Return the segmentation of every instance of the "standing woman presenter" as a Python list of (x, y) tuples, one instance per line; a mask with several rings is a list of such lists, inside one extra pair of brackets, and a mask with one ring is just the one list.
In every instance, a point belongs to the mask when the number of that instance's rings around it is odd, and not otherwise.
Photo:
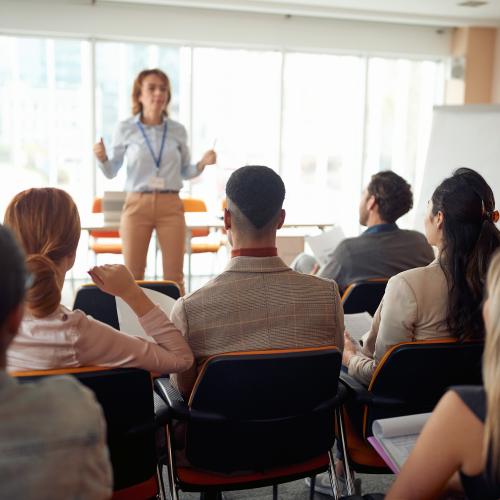
[(120, 228), (125, 264), (131, 271), (135, 279), (144, 279), (147, 253), (153, 229), (156, 229), (158, 240), (162, 253), (164, 279), (176, 281), (184, 293), (183, 263), (185, 240), (185, 223), (183, 205), (179, 195), (183, 179), (191, 179), (201, 174), (206, 166), (216, 162), (216, 152), (208, 150), (197, 164), (191, 164), (186, 131), (183, 125), (169, 118), (167, 110), (171, 97), (171, 87), (167, 75), (159, 69), (141, 71), (134, 81), (132, 93), (132, 112), (133, 116), (119, 123), (115, 131), (110, 158), (102, 139), (93, 147), (100, 168), (107, 178), (115, 177), (126, 159), (127, 177), (125, 188), (127, 195), (121, 218)]

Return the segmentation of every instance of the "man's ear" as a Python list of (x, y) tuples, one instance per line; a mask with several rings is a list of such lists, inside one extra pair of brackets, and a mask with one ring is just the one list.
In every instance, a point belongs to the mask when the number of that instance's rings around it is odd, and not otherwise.
[(283, 209), (281, 209), (280, 214), (278, 220), (277, 230), (278, 229), (280, 229), (283, 225), (285, 220), (286, 214), (285, 210)]
[(366, 208), (370, 211), (374, 209), (377, 204), (377, 203), (376, 199), (374, 195), (370, 195), (367, 200), (366, 203)]
[(230, 229), (231, 229), (231, 215), (230, 211), (226, 208), (224, 208), (224, 214), (223, 218), (224, 222), (224, 228), (226, 231)]
[(442, 230), (444, 223), (444, 214), (442, 211), (438, 211), (438, 212), (435, 217), (436, 217), (436, 227), (438, 230)]

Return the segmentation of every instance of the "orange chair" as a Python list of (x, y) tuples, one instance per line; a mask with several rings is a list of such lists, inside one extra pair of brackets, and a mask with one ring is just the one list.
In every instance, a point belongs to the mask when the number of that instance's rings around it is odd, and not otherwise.
[[(122, 254), (122, 246), (121, 241), (105, 242), (103, 244), (102, 240), (107, 239), (119, 240), (120, 236), (118, 231), (93, 230), (88, 233), (91, 238), (89, 248), (94, 252), (96, 259), (98, 254)], [(102, 197), (95, 197), (92, 208), (92, 213), (103, 213), (102, 204)]]
[(483, 345), (481, 341), (461, 342), (449, 338), (443, 339), (399, 343), (386, 352), (376, 369), (368, 388), (345, 373), (340, 374), (341, 381), (347, 388), (349, 393), (341, 415), (345, 421), (347, 461), (345, 461), (346, 470), (352, 469), (357, 472), (366, 473), (385, 473), (390, 472), (385, 463), (378, 455), (367, 440), (372, 434), (372, 425), (375, 420), (399, 416), (430, 412), (449, 387), (453, 385), (482, 385), (481, 364)]
[[(155, 379), (155, 390), (168, 406), (166, 413), (171, 419), (167, 424), (167, 462), (171, 499), (177, 500), (179, 491), (203, 492), (203, 498), (221, 498), (221, 492), (227, 490), (249, 489), (269, 485), (273, 485), (273, 499), (278, 499), (278, 484), (314, 475), (327, 470), (331, 473), (332, 492), (336, 498), (338, 491), (331, 449), (335, 438), (334, 420), (345, 392), (338, 380), (341, 364), (341, 353), (335, 346), (324, 347), (226, 353), (213, 356), (208, 359), (200, 372), (188, 403), (184, 400), (168, 379)], [(179, 434), (173, 435), (178, 421), (185, 424), (185, 438), (179, 441)], [(184, 455), (182, 463), (178, 463), (179, 455)]]
[[(211, 234), (209, 228), (196, 228), (191, 230), (191, 254), (202, 253), (216, 253), (221, 247), (220, 241), (215, 241), (211, 239), (205, 239)], [(202, 199), (188, 198), (183, 198), (184, 212), (207, 212), (207, 208), (205, 203)]]
[[(187, 242), (188, 266), (188, 289), (191, 290), (191, 258), (192, 254), (209, 253), (216, 254), (222, 246), (222, 243), (218, 234), (216, 233), (211, 233), (208, 227), (204, 228), (199, 228), (191, 229), (191, 236)], [(194, 198), (183, 198), (184, 212), (207, 212), (207, 208), (205, 203), (203, 200)]]
[(164, 422), (161, 416), (161, 411), (155, 416), (155, 404), (152, 379), (149, 372), (133, 368), (82, 367), (11, 373), (21, 382), (32, 382), (47, 376), (62, 375), (70, 375), (94, 392), (97, 400), (102, 407), (107, 426), (107, 440), (113, 472), (114, 488), (112, 500), (144, 500), (158, 497), (161, 488), (164, 492), (164, 487), (158, 460), (156, 446), (156, 431), (163, 428)]

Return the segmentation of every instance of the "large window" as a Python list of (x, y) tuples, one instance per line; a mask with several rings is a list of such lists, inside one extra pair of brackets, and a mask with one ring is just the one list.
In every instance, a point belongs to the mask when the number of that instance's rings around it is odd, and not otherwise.
[(291, 217), (297, 215), (306, 216), (312, 220), (319, 215), (328, 214), (332, 221), (352, 230), (357, 224), (356, 210), (347, 210), (343, 207), (351, 207), (358, 194), (361, 183), (361, 162), (362, 156), (365, 66), (363, 58), (302, 54), (288, 54), (285, 59), (282, 152), (281, 170), (287, 186), (287, 209)]
[(50, 185), (59, 186), (72, 194), (82, 208), (88, 210), (93, 190), (91, 171), (91, 115), (90, 108), (91, 98), (88, 65), (90, 45), (87, 41), (0, 37), (0, 148), (0, 209), (2, 213), (6, 205), (15, 193), (29, 187)]
[[(181, 83), (184, 87), (189, 84), (181, 78), (181, 67), (188, 64), (181, 64), (183, 52), (190, 50), (150, 44), (102, 42), (97, 42), (95, 48), (96, 70), (96, 87), (95, 92), (96, 112), (95, 116), (96, 124), (96, 140), (102, 137), (107, 147), (111, 147), (114, 129), (119, 121), (128, 118), (131, 114), (131, 93), (134, 79), (140, 71), (146, 68), (160, 68), (168, 74), (172, 89), (172, 99), (169, 105), (170, 116), (175, 119), (179, 119), (180, 109)], [(115, 179), (107, 180), (99, 170), (96, 176), (97, 193), (101, 193), (105, 190), (122, 190), (125, 182), (126, 169), (123, 167)]]
[(282, 57), (280, 53), (237, 50), (201, 49), (194, 49), (193, 60), (193, 89), (192, 110), (193, 120), (192, 127), (193, 161), (197, 161), (204, 151), (214, 146), (218, 154), (218, 163), (216, 167), (207, 167), (202, 176), (192, 181), (192, 195), (204, 197), (210, 206), (220, 210), (226, 181), (232, 171), (241, 166), (249, 164), (266, 165), (279, 171), (280, 117), (280, 90)]
[(297, 213), (309, 219), (331, 217), (331, 221), (342, 224), (348, 233), (358, 232), (357, 210), (361, 188), (373, 173), (382, 169), (393, 169), (418, 187), (422, 171), (433, 105), (442, 103), (444, 75), (441, 61), (232, 49), (170, 46), (161, 44), (38, 38), (2, 36), (0, 40), (0, 137), (0, 210), (17, 191), (31, 186), (54, 185), (68, 190), (75, 198), (82, 213), (88, 212), (94, 193), (123, 189), (125, 169), (114, 180), (107, 180), (95, 167), (91, 144), (101, 136), (109, 148), (117, 121), (130, 116), (131, 90), (134, 77), (144, 68), (159, 67), (170, 76), (173, 93), (169, 114), (187, 127), (194, 162), (215, 143), (219, 165), (207, 168), (201, 177), (185, 184), (186, 191), (206, 199), (212, 209), (220, 208), (226, 180), (233, 170), (245, 164), (265, 164), (281, 173), (287, 187), (286, 207), (291, 216)]

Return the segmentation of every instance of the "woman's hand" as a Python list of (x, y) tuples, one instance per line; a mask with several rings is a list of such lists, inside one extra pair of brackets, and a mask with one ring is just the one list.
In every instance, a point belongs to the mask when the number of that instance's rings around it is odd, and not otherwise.
[(215, 164), (217, 160), (217, 156), (216, 152), (212, 149), (205, 152), (205, 153), (198, 164), (198, 168), (200, 171), (204, 169), (206, 167), (204, 166)]
[(88, 272), (96, 285), (103, 291), (112, 295), (120, 297), (126, 300), (125, 298), (141, 292), (140, 288), (136, 283), (131, 273), (124, 265), (115, 264), (113, 265), (108, 265), (96, 266), (89, 270)]
[(103, 163), (108, 160), (108, 159), (105, 146), (103, 142), (103, 139), (101, 137), (100, 141), (93, 146), (93, 151), (97, 159), (102, 163)]
[(103, 291), (112, 295), (117, 296), (124, 300), (139, 317), (142, 317), (155, 307), (155, 305), (137, 284), (134, 279), (130, 271), (123, 265), (116, 264), (112, 265), (95, 266), (88, 272), (96, 285)]

